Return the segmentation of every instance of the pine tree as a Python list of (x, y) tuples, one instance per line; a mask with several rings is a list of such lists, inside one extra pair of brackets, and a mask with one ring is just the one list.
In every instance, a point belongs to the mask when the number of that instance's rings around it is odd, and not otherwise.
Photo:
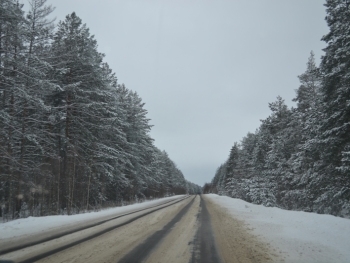
[(0, 152), (2, 157), (0, 159), (1, 192), (2, 206), (5, 207), (4, 212), (14, 218), (20, 217), (19, 212), (21, 204), (20, 181), (18, 180), (20, 151), (19, 142), (21, 137), (20, 120), (18, 116), (20, 115), (20, 99), (22, 95), (19, 91), (23, 89), (23, 84), (20, 80), (20, 76), (24, 73), (22, 69), (25, 62), (24, 56), (25, 50), (24, 28), (25, 23), (24, 14), (22, 7), (17, 1), (8, 0), (0, 2), (0, 63), (1, 67), (0, 82), (0, 92), (1, 96), (0, 109), (0, 125), (1, 129), (0, 144)]
[(49, 51), (52, 39), (52, 34), (54, 27), (53, 20), (48, 20), (48, 16), (53, 12), (54, 8), (46, 5), (46, 0), (34, 0), (29, 1), (30, 9), (26, 17), (26, 21), (24, 31), (26, 51), (24, 55), (26, 61), (22, 66), (22, 72), (25, 72), (24, 77), (20, 78), (22, 84), (22, 88), (18, 94), (22, 94), (20, 109), (21, 110), (20, 121), (21, 136), (20, 143), (20, 163), (19, 180), (25, 182), (26, 189), (19, 189), (22, 195), (31, 194), (25, 198), (26, 204), (30, 210), (30, 215), (41, 215), (47, 212), (50, 206), (44, 199), (48, 199), (46, 195), (52, 183), (52, 173), (49, 165), (51, 158), (48, 157), (53, 154), (52, 147), (52, 136), (49, 135), (50, 131), (50, 123), (49, 116), (52, 109), (46, 103), (46, 98), (54, 88), (54, 84), (49, 79), (48, 73), (52, 67), (50, 63), (50, 53)]
[[(60, 161), (57, 177), (58, 184), (57, 193), (57, 209), (66, 209), (70, 214), (74, 198), (74, 193), (77, 186), (74, 182), (77, 180), (81, 182), (79, 186), (87, 190), (85, 198), (87, 203), (90, 203), (91, 194), (95, 192), (101, 191), (99, 183), (105, 181), (104, 174), (98, 177), (100, 165), (96, 165), (96, 161), (94, 157), (94, 152), (98, 138), (97, 133), (101, 118), (99, 108), (104, 101), (105, 94), (103, 94), (105, 86), (102, 64), (103, 55), (97, 51), (97, 43), (93, 36), (91, 36), (87, 27), (75, 13), (67, 16), (65, 20), (60, 22), (51, 48), (55, 58), (55, 67), (52, 73), (58, 87), (55, 93), (50, 97), (55, 101), (57, 121), (56, 125), (56, 131), (59, 135), (57, 138), (57, 147), (59, 150)], [(93, 203), (97, 205), (104, 199), (103, 195), (96, 194)], [(87, 182), (87, 187), (82, 186)], [(81, 200), (81, 204), (85, 201)]]

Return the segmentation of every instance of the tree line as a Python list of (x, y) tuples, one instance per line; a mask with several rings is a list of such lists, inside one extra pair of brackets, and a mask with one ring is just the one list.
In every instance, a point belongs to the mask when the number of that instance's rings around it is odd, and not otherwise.
[(56, 25), (48, 18), (55, 8), (46, 4), (46, 0), (29, 0), (29, 12), (23, 12), (23, 6), (16, 0), (0, 0), (0, 205), (0, 217), (8, 219), (30, 216), (41, 216), (55, 214), (71, 214), (107, 206), (111, 206), (140, 199), (165, 196), (175, 194), (193, 194), (201, 191), (200, 187), (187, 181), (166, 152), (156, 148), (149, 134), (151, 127), (144, 104), (138, 94), (117, 83), (117, 78), (97, 49), (97, 42), (81, 19), (74, 12)]
[(316, 65), (312, 51), (307, 64), (306, 71), (299, 76), (300, 86), (296, 91), (295, 101), (297, 107), (289, 109), (281, 97), (268, 105), (272, 112), (266, 119), (262, 120), (260, 126), (255, 133), (248, 133), (240, 142), (233, 145), (228, 158), (217, 170), (212, 182), (204, 186), (203, 191), (207, 193), (211, 192), (242, 199), (249, 202), (288, 209), (330, 214), (350, 217), (350, 30), (350, 0), (327, 0), (325, 4), (327, 14), (326, 19), (330, 32), (321, 38), (327, 45), (319, 66)]

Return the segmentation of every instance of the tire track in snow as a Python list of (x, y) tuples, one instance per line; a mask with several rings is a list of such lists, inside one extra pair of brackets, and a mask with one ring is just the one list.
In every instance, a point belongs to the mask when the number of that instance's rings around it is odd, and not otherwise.
[(197, 217), (198, 221), (199, 219), (200, 224), (193, 242), (194, 244), (192, 253), (192, 257), (190, 263), (221, 263), (222, 261), (219, 255), (215, 241), (212, 228), (209, 212), (207, 208), (204, 200), (201, 195), (200, 204), (201, 209)]

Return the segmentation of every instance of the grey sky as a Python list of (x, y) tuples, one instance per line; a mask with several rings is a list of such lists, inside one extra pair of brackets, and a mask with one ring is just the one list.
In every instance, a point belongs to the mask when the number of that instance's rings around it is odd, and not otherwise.
[(325, 14), (324, 1), (314, 0), (189, 0), (48, 0), (56, 9), (54, 13), (58, 20), (63, 20), (66, 15), (75, 11), (95, 36), (98, 42), (100, 51), (106, 54), (105, 59), (116, 73), (119, 83), (125, 83), (127, 88), (137, 91), (145, 103), (154, 127), (151, 133), (157, 147), (165, 150), (182, 171), (187, 179), (200, 185), (211, 180), (217, 167), (225, 161), (234, 142), (239, 141), (249, 132), (253, 132), (260, 126), (260, 120), (270, 115), (268, 103), (274, 101), (279, 94), (289, 106), (294, 105), (291, 101), (299, 84), (297, 76), (305, 70), (310, 51), (314, 51), (318, 62), (325, 44), (319, 40), (329, 31), (324, 20)]

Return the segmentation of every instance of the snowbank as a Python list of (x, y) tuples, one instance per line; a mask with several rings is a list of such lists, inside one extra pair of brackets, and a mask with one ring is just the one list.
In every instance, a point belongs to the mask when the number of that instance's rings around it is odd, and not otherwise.
[(303, 262), (314, 263), (345, 262), (350, 262), (350, 220), (329, 215), (324, 215), (295, 211), (291, 211), (251, 204), (242, 200), (211, 194), (207, 196), (215, 203), (224, 208), (235, 218), (243, 221), (247, 224), (247, 228), (260, 238), (264, 242), (269, 243), (273, 251), (283, 256), (286, 263)]
[(179, 198), (182, 195), (179, 195), (145, 202), (126, 206), (122, 207), (118, 207), (112, 208), (97, 212), (93, 212), (82, 214), (68, 216), (66, 215), (53, 216), (39, 217), (31, 217), (23, 219), (20, 219), (0, 224), (0, 242), (5, 239), (24, 236), (26, 237), (43, 232), (44, 232), (70, 225), (78, 224), (82, 224), (92, 220), (125, 213), (129, 212), (152, 205), (162, 204), (161, 203)]

